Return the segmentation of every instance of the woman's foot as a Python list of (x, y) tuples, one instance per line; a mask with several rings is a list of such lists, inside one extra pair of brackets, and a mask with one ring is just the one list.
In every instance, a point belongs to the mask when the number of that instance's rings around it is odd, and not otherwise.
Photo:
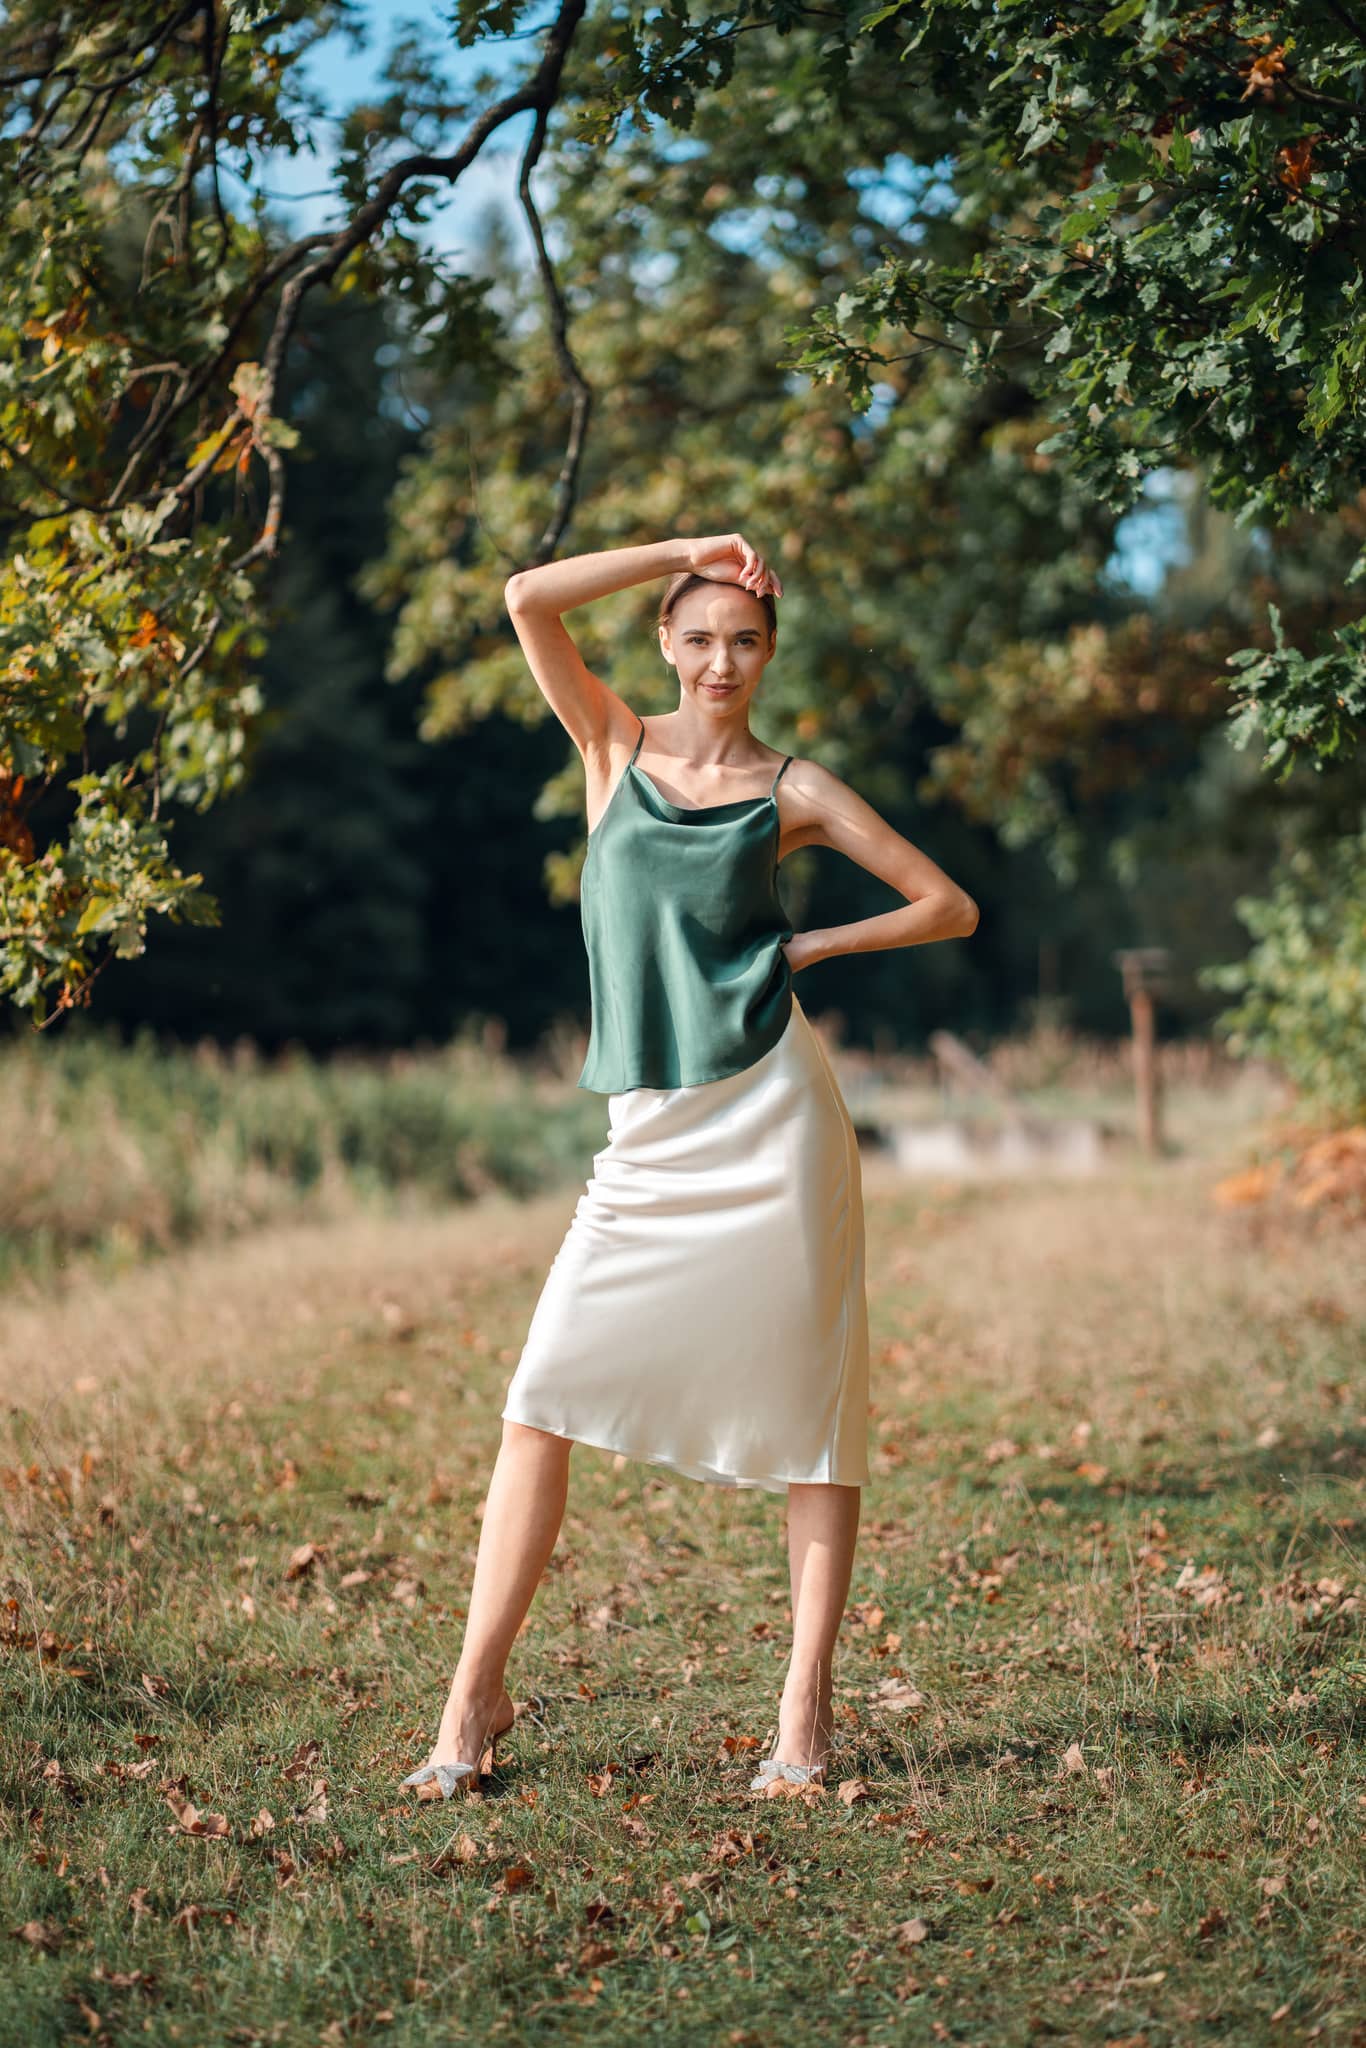
[(424, 1768), (437, 1765), (468, 1764), (479, 1770), (489, 1742), (512, 1727), (515, 1717), (514, 1703), (504, 1686), (492, 1694), (480, 1692), (453, 1684), (443, 1714), (434, 1746)]
[(832, 1698), (829, 1684), (819, 1688), (815, 1683), (788, 1679), (780, 1702), (778, 1734), (774, 1757), (788, 1763), (804, 1767), (814, 1773), (823, 1773), (828, 1759), (833, 1725)]

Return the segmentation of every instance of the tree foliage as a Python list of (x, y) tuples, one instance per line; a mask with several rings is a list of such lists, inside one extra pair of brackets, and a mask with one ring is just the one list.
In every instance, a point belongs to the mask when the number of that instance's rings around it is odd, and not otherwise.
[[(839, 769), (859, 760), (869, 730), (916, 727), (931, 766), (918, 787), (1080, 875), (1091, 835), (1141, 820), (1158, 766), (1183, 774), (1232, 703), (1282, 771), (1344, 760), (1361, 714), (1363, 653), (1350, 598), (1263, 583), (1261, 618), (1240, 593), (1204, 616), (1147, 613), (1104, 576), (1116, 524), (1154, 466), (1195, 465), (1216, 505), (1267, 531), (1310, 517), (1351, 535), (1361, 461), (1361, 36), (1346, 8), (1303, 7), (1290, 27), (1250, 9), (948, 0), (833, 10), (564, 5), (546, 22), (514, 0), (460, 0), (450, 19), (457, 48), (534, 35), (523, 77), (451, 91), (434, 52), (401, 37), (380, 94), (341, 124), (336, 225), (290, 241), (258, 200), (232, 205), (265, 150), (302, 151), (317, 114), (301, 66), (317, 39), (356, 18), (346, 0), (293, 0), (285, 8), (118, 0), (91, 18), (54, 0), (19, 0), (1, 30), (0, 515), (12, 545), (0, 588), (0, 988), (37, 1018), (85, 1001), (108, 958), (141, 951), (152, 916), (212, 919), (211, 877), (181, 870), (170, 844), (174, 808), (211, 806), (246, 775), (263, 711), (259, 672), (296, 446), (284, 392), (309, 293), (356, 294), (388, 305), (432, 433), (397, 497), (395, 532), (368, 594), (400, 607), (391, 674), (428, 677), (429, 736), (497, 711), (544, 718), (501, 611), (508, 570), (577, 548), (743, 521), (770, 535), (791, 587), (774, 722)], [(506, 122), (530, 113), (518, 190), (533, 242), (535, 295), (434, 254), (424, 231), (431, 208)], [(629, 592), (592, 615), (589, 655), (623, 673), (648, 628), (651, 593)], [(873, 800), (905, 797), (886, 747), (861, 759)], [(537, 807), (551, 818), (579, 799), (573, 761)], [(574, 849), (549, 863), (553, 890), (573, 894)], [(548, 237), (530, 183), (539, 164), (554, 220)]]
[[(1127, 507), (1150, 469), (1174, 461), (1200, 466), (1213, 502), (1245, 519), (1282, 520), (1298, 508), (1330, 509), (1360, 491), (1366, 448), (1366, 287), (1360, 257), (1366, 218), (1366, 24), (1332, 1), (1284, 10), (1223, 5), (1166, 6), (1146, 0), (1056, 8), (1027, 0), (894, 0), (849, 25), (854, 37), (895, 32), (899, 73), (911, 89), (927, 84), (959, 117), (952, 175), (971, 217), (987, 225), (983, 246), (964, 261), (888, 245), (857, 285), (813, 312), (791, 360), (813, 375), (838, 378), (862, 410), (896, 336), (912, 340), (911, 356), (955, 348), (966, 378), (994, 379), (1013, 350), (1043, 339), (1030, 382), (1058, 425), (1040, 452), (1054, 453), (1106, 503)], [(1358, 622), (1348, 622), (1311, 655), (1284, 644), (1229, 657), (1232, 687), (1268, 739), (1267, 764), (1325, 760), (1353, 742), (1366, 704), (1366, 648)], [(1366, 575), (1364, 550), (1345, 580)]]
[[(342, 226), (287, 241), (270, 226), (263, 202), (235, 211), (225, 195), (230, 174), (251, 185), (256, 158), (269, 149), (302, 150), (319, 110), (301, 81), (300, 61), (319, 38), (355, 17), (345, 0), (298, 0), (283, 9), (121, 0), (92, 14), (51, 0), (21, 0), (0, 32), (0, 191), (0, 518), (11, 545), (0, 594), (0, 991), (44, 1022), (83, 1001), (108, 961), (142, 952), (152, 915), (213, 920), (217, 908), (202, 875), (181, 870), (170, 847), (173, 805), (208, 806), (242, 781), (262, 700), (255, 670), (269, 613), (268, 569), (281, 548), (291, 428), (278, 401), (287, 359), (309, 291), (384, 293), (402, 305), (413, 356), (446, 365), (488, 354), (497, 344), (483, 284), (426, 251), (417, 232), (433, 190), (458, 178), (502, 120), (552, 101), (577, 5), (548, 33), (537, 77), (505, 103), (480, 107), (463, 144), (442, 157), (421, 145), (472, 111), (400, 45), (391, 102), (344, 132), (337, 188), (351, 211)], [(112, 734), (117, 758), (91, 768)], [(418, 144), (416, 153), (386, 161), (396, 143)]]
[(1317, 852), (1305, 847), (1293, 849), (1277, 869), (1269, 898), (1243, 898), (1237, 907), (1254, 941), (1246, 960), (1206, 970), (1209, 985), (1242, 998), (1220, 1021), (1234, 1052), (1267, 1058), (1289, 1075), (1309, 1102), (1344, 1119), (1366, 1119), (1366, 834), (1366, 828)]

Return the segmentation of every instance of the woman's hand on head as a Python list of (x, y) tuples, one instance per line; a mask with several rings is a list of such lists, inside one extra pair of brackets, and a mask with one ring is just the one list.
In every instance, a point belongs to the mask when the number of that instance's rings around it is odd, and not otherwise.
[(764, 560), (739, 533), (700, 538), (689, 543), (689, 569), (716, 581), (732, 582), (760, 597), (770, 592), (777, 597), (783, 596), (781, 581)]

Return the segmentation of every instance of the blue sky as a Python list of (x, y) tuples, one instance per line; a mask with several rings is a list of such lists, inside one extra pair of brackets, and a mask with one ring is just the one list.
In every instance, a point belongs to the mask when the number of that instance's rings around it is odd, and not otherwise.
[[(485, 40), (467, 51), (457, 47), (444, 17), (451, 12), (451, 0), (398, 0), (372, 0), (362, 10), (367, 24), (367, 48), (355, 50), (348, 35), (336, 33), (315, 47), (305, 68), (311, 84), (338, 115), (379, 89), (385, 58), (401, 27), (418, 24), (445, 50), (444, 71), (457, 92), (480, 72), (507, 73), (510, 82), (535, 63), (535, 41), (504, 45)], [(436, 245), (457, 254), (471, 254), (481, 238), (476, 223), (487, 206), (497, 207), (530, 257), (532, 247), (516, 197), (518, 165), (532, 123), (529, 113), (509, 122), (489, 143), (460, 181), (448, 205), (433, 213), (431, 238)], [(328, 226), (339, 215), (326, 190), (335, 153), (335, 132), (321, 126), (314, 139), (316, 153), (293, 158), (283, 153), (266, 159), (259, 182), (297, 233)]]

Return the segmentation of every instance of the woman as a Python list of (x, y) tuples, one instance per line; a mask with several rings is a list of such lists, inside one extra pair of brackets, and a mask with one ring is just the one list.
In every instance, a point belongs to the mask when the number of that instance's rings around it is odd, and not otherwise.
[[(750, 709), (775, 646), (779, 579), (740, 534), (650, 543), (567, 559), (514, 575), (505, 589), (511, 618), (539, 687), (585, 759), (589, 832), (581, 889), (593, 1022), (579, 1085), (609, 1094), (609, 1136), (545, 1283), (507, 1393), (502, 1440), (486, 1499), (463, 1645), (431, 1758), (402, 1783), (451, 1792), (479, 1779), (486, 1745), (513, 1724), (504, 1666), (561, 1528), (573, 1441), (601, 1446), (714, 1483), (787, 1492), (793, 1639), (774, 1748), (751, 1785), (822, 1780), (831, 1738), (832, 1657), (850, 1580), (867, 1459), (867, 1329), (861, 1177), (856, 1138), (833, 1072), (792, 988), (793, 976), (815, 959), (968, 935), (978, 922), (973, 899), (829, 770), (763, 746), (750, 731)], [(667, 574), (658, 641), (679, 682), (678, 708), (644, 722), (582, 662), (561, 615), (593, 599)], [(908, 906), (835, 929), (794, 933), (777, 895), (776, 866), (789, 851), (811, 844), (836, 848), (905, 895)]]

